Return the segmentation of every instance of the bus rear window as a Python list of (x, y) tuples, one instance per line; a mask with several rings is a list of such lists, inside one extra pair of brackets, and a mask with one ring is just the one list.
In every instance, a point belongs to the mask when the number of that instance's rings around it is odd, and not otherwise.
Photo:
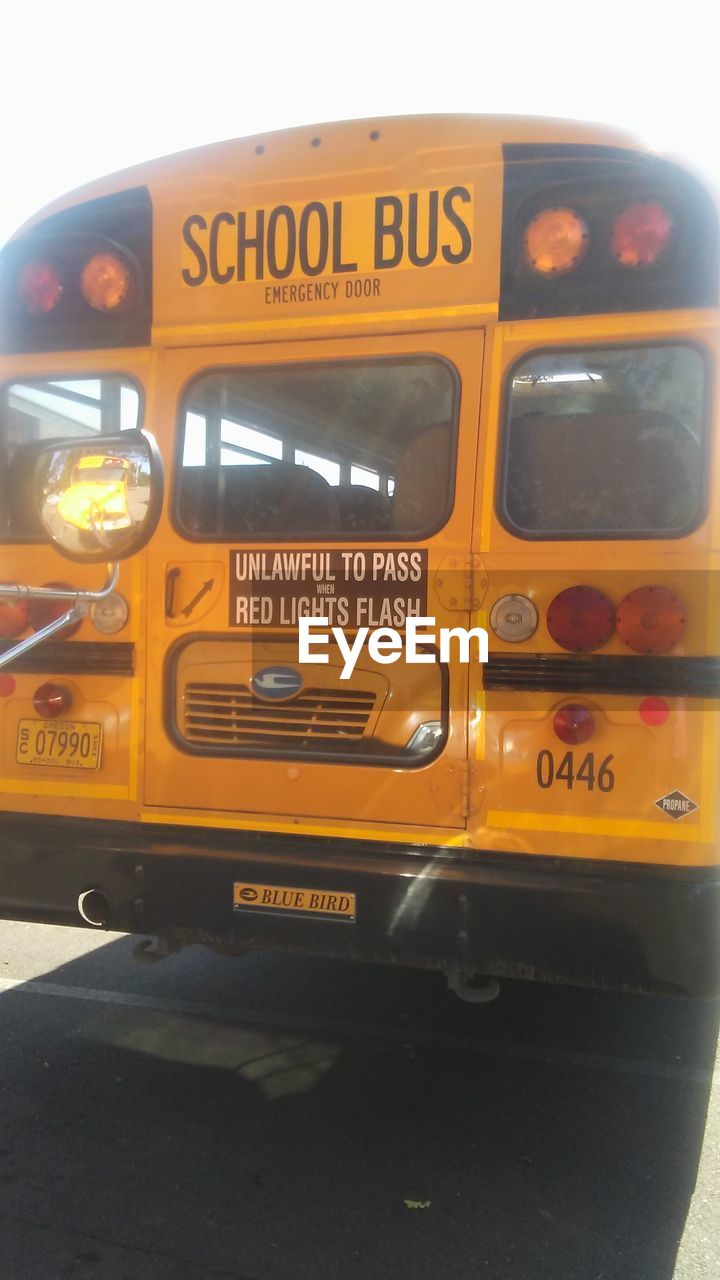
[(419, 537), (431, 533), (445, 521), (451, 508), (458, 394), (457, 378), (450, 366), (438, 358), (414, 357), (392, 360), (224, 369), (201, 375), (189, 388), (182, 409), (182, 431), (176, 490), (176, 517), (182, 530), (194, 538), (385, 537)]
[(532, 355), (514, 367), (510, 380), (500, 495), (501, 516), (512, 531), (525, 538), (656, 538), (680, 536), (695, 527), (704, 513), (705, 361), (698, 350), (687, 346), (664, 345), (655, 347), (546, 351)]

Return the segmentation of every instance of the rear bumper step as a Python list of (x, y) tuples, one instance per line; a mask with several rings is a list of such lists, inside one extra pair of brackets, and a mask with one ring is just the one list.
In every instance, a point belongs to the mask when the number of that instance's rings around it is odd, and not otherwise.
[[(0, 917), (79, 926), (78, 897), (93, 887), (106, 898), (108, 929), (164, 936), (173, 946), (201, 942), (230, 952), (263, 945), (359, 959), (622, 990), (710, 997), (720, 995), (720, 869), (686, 869), (349, 840), (171, 826), (130, 824), (8, 814), (0, 816)], [(235, 881), (357, 896), (355, 920), (232, 908)]]

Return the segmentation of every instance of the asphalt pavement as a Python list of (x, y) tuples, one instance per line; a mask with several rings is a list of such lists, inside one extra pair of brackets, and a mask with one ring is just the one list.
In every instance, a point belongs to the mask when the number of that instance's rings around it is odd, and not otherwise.
[(713, 1084), (720, 1006), (510, 983), (491, 1005), (467, 1006), (447, 991), (440, 975), (270, 954), (228, 960), (195, 947), (149, 967), (131, 959), (133, 939), (89, 931), (0, 922), (0, 1280), (396, 1280), (720, 1280), (720, 1108)]

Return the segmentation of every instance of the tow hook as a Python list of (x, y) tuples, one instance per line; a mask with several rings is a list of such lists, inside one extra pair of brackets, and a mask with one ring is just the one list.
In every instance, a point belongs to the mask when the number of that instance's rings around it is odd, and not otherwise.
[(464, 1001), (476, 1004), (488, 1003), (497, 997), (500, 990), (499, 983), (494, 978), (464, 969), (454, 968), (446, 972), (448, 988)]

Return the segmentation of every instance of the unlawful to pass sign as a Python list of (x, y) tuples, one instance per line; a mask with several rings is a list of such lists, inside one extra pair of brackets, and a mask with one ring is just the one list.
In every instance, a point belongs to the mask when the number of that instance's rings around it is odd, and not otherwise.
[(234, 550), (230, 552), (230, 573), (229, 624), (233, 627), (262, 626), (296, 628), (300, 617), (325, 617), (330, 625), (353, 629), (364, 626), (402, 628), (408, 617), (425, 615), (427, 607), (427, 549), (385, 549), (375, 547), (347, 550), (266, 549), (260, 551)]

